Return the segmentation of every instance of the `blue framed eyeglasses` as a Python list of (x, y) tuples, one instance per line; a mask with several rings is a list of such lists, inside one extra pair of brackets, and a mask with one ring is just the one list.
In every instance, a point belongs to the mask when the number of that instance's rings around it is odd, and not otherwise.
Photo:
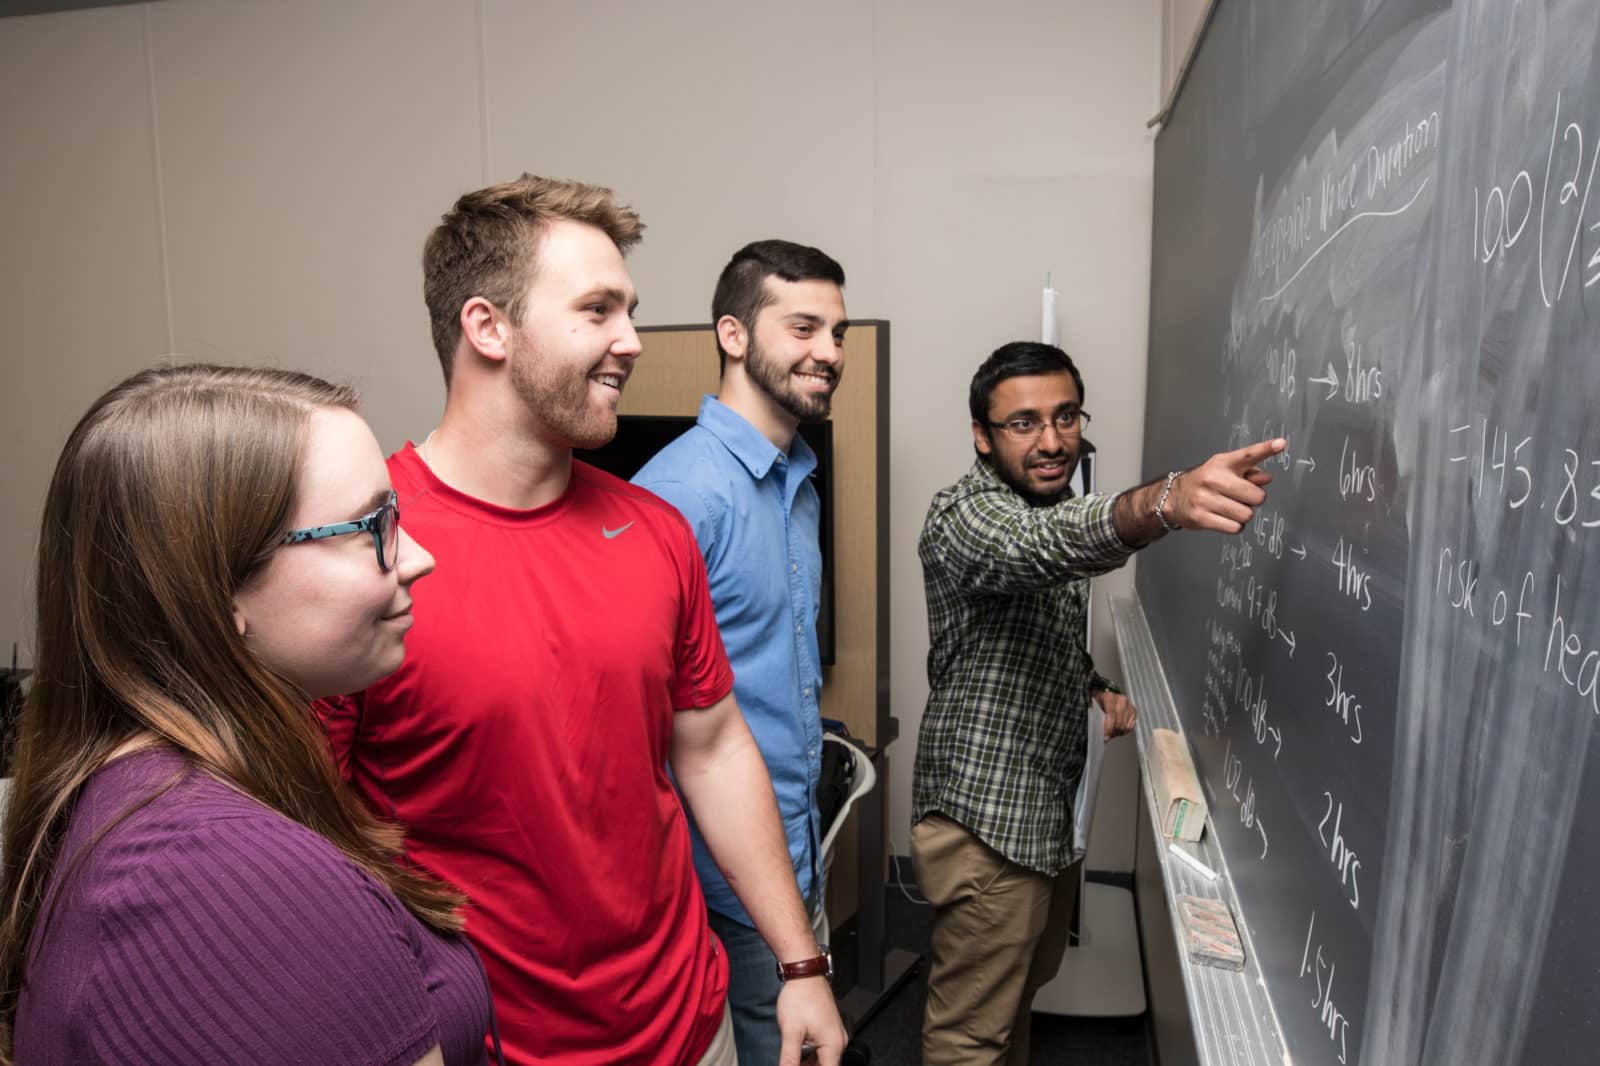
[(284, 535), (282, 543), (293, 544), (353, 533), (367, 532), (372, 535), (380, 569), (387, 574), (397, 562), (399, 523), (398, 496), (392, 489), (385, 503), (370, 513), (351, 521), (291, 530)]

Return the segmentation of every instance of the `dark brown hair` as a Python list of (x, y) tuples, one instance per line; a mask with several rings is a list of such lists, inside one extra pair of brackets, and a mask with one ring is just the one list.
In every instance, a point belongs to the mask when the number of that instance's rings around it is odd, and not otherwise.
[(38, 553), (35, 675), (19, 720), (16, 775), (5, 819), (0, 894), (0, 1062), (10, 1062), (13, 1025), (35, 927), (47, 917), (51, 873), (77, 860), (59, 851), (80, 788), (125, 741), (148, 736), (177, 750), (187, 761), (327, 838), (357, 866), (390, 888), (413, 915), (438, 930), (459, 931), (462, 896), (399, 865), (401, 830), (376, 818), (338, 777), (306, 694), (262, 663), (234, 628), (233, 596), (278, 548), (292, 512), (296, 476), (312, 413), (319, 408), (357, 406), (352, 389), (282, 370), (185, 366), (151, 369), (129, 378), (98, 399), (69, 435), (47, 492)]
[(1013, 377), (1068, 373), (1077, 389), (1080, 404), (1086, 401), (1086, 391), (1081, 374), (1069, 355), (1058, 347), (1040, 342), (1019, 341), (1006, 344), (995, 350), (978, 368), (969, 386), (969, 411), (973, 421), (987, 427), (989, 406), (993, 391), (1003, 381)]
[(465, 302), (477, 295), (505, 312), (514, 323), (520, 323), (527, 291), (537, 269), (537, 252), (543, 229), (553, 220), (564, 219), (591, 225), (603, 231), (624, 254), (640, 240), (644, 227), (634, 209), (615, 201), (612, 189), (568, 180), (546, 178), (524, 173), (520, 178), (462, 195), (429, 236), (423, 252), (424, 294), (429, 313), (434, 343), (448, 387), (460, 331), (459, 315)]
[[(750, 243), (735, 253), (720, 275), (714, 293), (711, 311), (713, 331), (723, 315), (731, 315), (753, 334), (759, 313), (775, 299), (765, 285), (765, 278), (774, 276), (788, 282), (817, 280), (830, 282), (842, 289), (845, 285), (845, 274), (840, 264), (819, 249), (784, 240), (770, 239)], [(725, 368), (727, 355), (718, 339), (719, 366)]]

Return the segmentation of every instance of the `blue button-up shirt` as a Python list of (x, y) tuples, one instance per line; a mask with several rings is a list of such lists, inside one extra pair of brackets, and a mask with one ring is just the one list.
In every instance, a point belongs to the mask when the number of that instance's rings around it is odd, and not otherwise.
[[(796, 435), (787, 456), (749, 422), (712, 396), (703, 398), (696, 425), (664, 448), (632, 480), (672, 503), (691, 524), (705, 562), (717, 621), (735, 676), (734, 693), (771, 776), (801, 896), (812, 903), (819, 886), (819, 819), (815, 798), (823, 754), (819, 706), (822, 679), (816, 627), (820, 591), (819, 498), (808, 476), (816, 469), (816, 454)], [(712, 859), (691, 817), (695, 865), (710, 909), (749, 925), (753, 924)]]

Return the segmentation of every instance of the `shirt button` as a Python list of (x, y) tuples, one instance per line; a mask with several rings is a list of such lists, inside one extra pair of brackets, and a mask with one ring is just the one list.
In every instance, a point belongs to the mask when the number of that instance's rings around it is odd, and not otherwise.
[(798, 571), (798, 565), (791, 563), (791, 572), (794, 573)]

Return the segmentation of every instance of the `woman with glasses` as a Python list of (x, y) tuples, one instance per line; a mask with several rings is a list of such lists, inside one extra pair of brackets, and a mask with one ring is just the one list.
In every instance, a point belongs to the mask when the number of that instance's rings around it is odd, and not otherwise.
[(399, 831), (370, 814), (336, 776), (309, 700), (362, 689), (400, 666), (410, 617), (410, 585), (432, 569), (433, 559), (403, 532), (382, 454), (349, 389), (291, 372), (196, 366), (146, 370), (95, 402), (68, 439), (47, 494), (39, 549), (36, 674), (20, 719), (18, 760), (0, 862), (0, 1063), (353, 1063), (444, 1066), (483, 1062), (491, 1011), (481, 965), (461, 934), (460, 894), (397, 863)]

